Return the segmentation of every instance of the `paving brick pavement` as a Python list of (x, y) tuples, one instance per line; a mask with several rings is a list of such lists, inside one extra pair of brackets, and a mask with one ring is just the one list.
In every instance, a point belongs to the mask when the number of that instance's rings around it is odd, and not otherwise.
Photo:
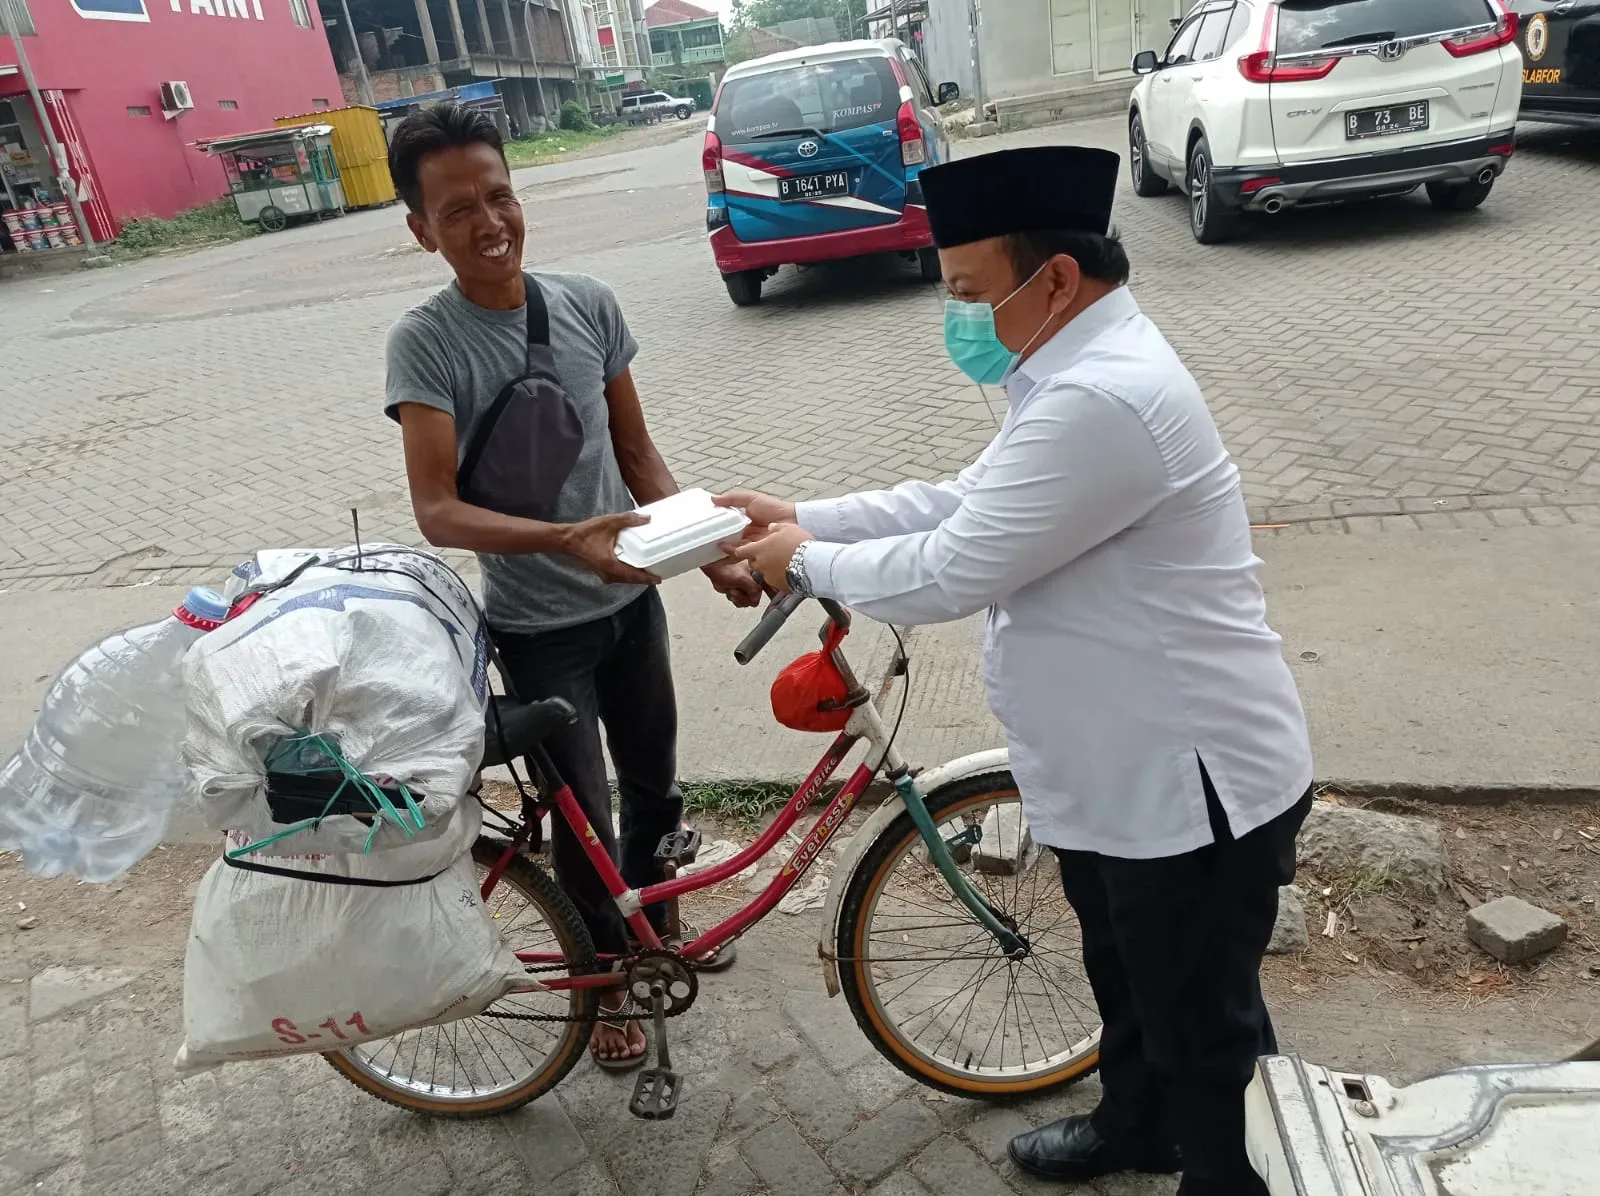
[[(1600, 182), (1600, 143), (1534, 131), (1484, 209), (1466, 216), (1440, 215), (1415, 198), (1261, 221), (1243, 244), (1205, 249), (1189, 239), (1180, 200), (1120, 197), (1117, 218), (1135, 262), (1135, 291), (1196, 371), (1241, 468), (1257, 522), (1341, 530), (1456, 526), (1507, 509), (1532, 522), (1559, 522), (1600, 501), (1600, 227), (1582, 218)], [(18, 282), (0, 290), (9, 351), (1, 375), (0, 585), (81, 585), (217, 565), (263, 543), (345, 537), (352, 503), (371, 533), (414, 536), (400, 473), (397, 434), (376, 412), (382, 389), (381, 338), (395, 315), (441, 279), (439, 262), (411, 249), (391, 209), (190, 257), (60, 280)], [(993, 431), (1004, 396), (968, 385), (942, 354), (938, 295), (891, 263), (784, 273), (758, 310), (729, 305), (699, 235), (693, 139), (651, 150), (650, 187), (634, 186), (624, 156), (585, 163), (591, 173), (548, 185), (522, 175), (533, 225), (529, 256), (543, 265), (591, 270), (616, 286), (644, 349), (636, 368), (657, 437), (685, 481), (758, 483), (804, 495), (951, 471), (972, 458)], [(1023, 134), (1020, 142), (1073, 138), (1118, 145), (1120, 124), (1102, 121)]]

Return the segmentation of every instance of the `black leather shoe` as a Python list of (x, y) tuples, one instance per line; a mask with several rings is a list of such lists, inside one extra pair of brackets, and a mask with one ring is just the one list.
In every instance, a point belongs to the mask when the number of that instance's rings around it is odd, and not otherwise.
[(1013, 1138), (1008, 1147), (1009, 1156), (1023, 1170), (1048, 1179), (1079, 1181), (1117, 1172), (1173, 1173), (1180, 1170), (1180, 1155), (1175, 1147), (1134, 1142), (1112, 1143), (1102, 1138), (1094, 1128), (1088, 1114), (1066, 1118)]

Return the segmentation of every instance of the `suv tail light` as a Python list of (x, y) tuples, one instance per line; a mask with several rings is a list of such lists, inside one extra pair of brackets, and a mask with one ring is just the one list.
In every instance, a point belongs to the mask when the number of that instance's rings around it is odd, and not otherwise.
[(722, 165), (722, 149), (720, 138), (713, 132), (708, 131), (705, 137), (702, 159), (704, 178), (708, 194), (719, 194), (725, 190), (725, 186)]
[(1288, 64), (1280, 64), (1276, 61), (1274, 49), (1278, 11), (1276, 4), (1268, 4), (1259, 50), (1238, 59), (1238, 71), (1248, 81), (1254, 83), (1281, 83), (1319, 80), (1328, 76), (1337, 64), (1337, 56), (1300, 59)]
[(908, 101), (900, 108), (897, 121), (901, 146), (902, 165), (909, 166), (923, 165), (927, 159), (924, 135), (913, 104)]
[(1495, 0), (1495, 6), (1499, 11), (1499, 20), (1493, 30), (1465, 39), (1447, 39), (1440, 42), (1448, 53), (1457, 58), (1468, 56), (1505, 46), (1515, 41), (1519, 30), (1519, 19), (1517, 13), (1505, 9)]
[(1328, 76), (1337, 64), (1337, 57), (1298, 60), (1289, 64), (1277, 64), (1272, 51), (1263, 49), (1238, 59), (1238, 69), (1246, 80), (1255, 83), (1279, 83), (1320, 80)]

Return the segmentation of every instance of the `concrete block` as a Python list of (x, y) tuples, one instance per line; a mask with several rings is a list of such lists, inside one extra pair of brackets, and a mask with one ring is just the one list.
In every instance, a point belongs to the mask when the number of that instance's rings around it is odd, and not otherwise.
[(997, 135), (1000, 131), (1000, 126), (997, 122), (985, 121), (983, 122), (975, 122), (967, 126), (964, 131), (964, 137), (969, 139), (982, 138)]
[(1023, 868), (1030, 857), (1033, 847), (1031, 832), (1023, 820), (1021, 806), (1009, 804), (992, 808), (987, 812), (981, 825), (982, 837), (972, 850), (972, 863), (979, 872), (995, 875), (1014, 875)]
[(1267, 949), (1267, 954), (1296, 954), (1306, 951), (1310, 945), (1306, 916), (1300, 889), (1295, 885), (1280, 887), (1277, 919)]
[(1555, 948), (1566, 938), (1568, 928), (1563, 918), (1514, 896), (1504, 896), (1471, 910), (1467, 915), (1467, 933), (1472, 942), (1502, 962), (1515, 963), (1528, 960)]
[(1300, 859), (1323, 872), (1339, 874), (1363, 873), (1403, 887), (1434, 893), (1442, 891), (1444, 882), (1444, 847), (1437, 824), (1426, 819), (1383, 813), (1321, 801), (1314, 803), (1300, 832)]

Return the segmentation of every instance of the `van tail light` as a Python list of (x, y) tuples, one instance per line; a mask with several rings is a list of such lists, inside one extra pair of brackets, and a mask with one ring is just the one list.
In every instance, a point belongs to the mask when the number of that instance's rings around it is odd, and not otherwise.
[(906, 167), (923, 165), (927, 159), (924, 134), (912, 102), (907, 102), (900, 108), (897, 121), (901, 148), (902, 162)]
[(713, 132), (708, 131), (705, 137), (702, 158), (704, 178), (708, 194), (718, 194), (724, 192), (725, 188), (722, 164), (722, 145), (718, 136)]
[(1247, 81), (1255, 83), (1281, 83), (1319, 80), (1327, 77), (1337, 64), (1339, 58), (1331, 56), (1324, 58), (1298, 60), (1289, 64), (1278, 64), (1271, 50), (1260, 50), (1238, 59), (1238, 70)]
[(1327, 77), (1338, 63), (1336, 55), (1323, 58), (1303, 58), (1287, 64), (1277, 63), (1275, 56), (1276, 27), (1278, 12), (1277, 4), (1269, 4), (1259, 47), (1255, 52), (1238, 59), (1237, 63), (1240, 74), (1248, 81), (1254, 83), (1282, 83), (1319, 80)]
[(1503, 47), (1515, 41), (1519, 30), (1519, 19), (1517, 13), (1505, 9), (1496, 0), (1495, 5), (1499, 12), (1499, 20), (1493, 30), (1464, 39), (1445, 39), (1441, 43), (1445, 50), (1454, 57), (1460, 58)]

